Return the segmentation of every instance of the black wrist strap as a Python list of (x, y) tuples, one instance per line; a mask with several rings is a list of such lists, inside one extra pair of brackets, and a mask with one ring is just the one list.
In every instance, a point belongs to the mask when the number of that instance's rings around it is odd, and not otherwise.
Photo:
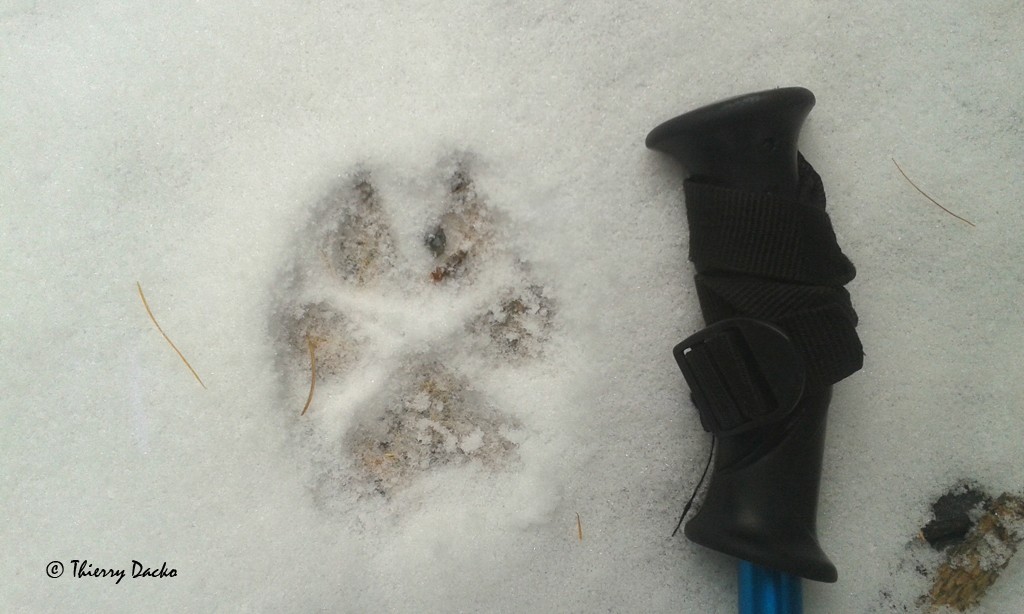
[[(825, 196), (820, 177), (801, 155), (799, 159), (800, 182), (797, 202), (783, 200), (771, 194), (748, 193), (689, 180), (685, 184), (687, 215), (690, 231), (690, 259), (697, 265), (696, 286), (705, 321), (711, 324), (738, 317), (744, 320), (717, 328), (712, 326), (677, 346), (675, 354), (692, 390), (706, 430), (721, 433), (736, 432), (782, 418), (793, 407), (804, 389), (827, 387), (862, 368), (863, 350), (855, 329), (858, 320), (848, 293), (842, 286), (855, 277), (855, 268), (840, 250), (825, 207)], [(797, 358), (786, 363), (800, 371), (800, 389), (792, 400), (792, 381), (771, 366), (790, 350), (779, 350), (786, 344)], [(758, 321), (780, 335), (768, 335), (748, 320)], [(762, 342), (772, 347), (759, 349)]]

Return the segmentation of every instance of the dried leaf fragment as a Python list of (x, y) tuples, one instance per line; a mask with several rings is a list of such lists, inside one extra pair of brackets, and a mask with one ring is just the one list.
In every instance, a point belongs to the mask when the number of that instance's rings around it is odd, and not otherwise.
[(993, 585), (1024, 539), (1024, 498), (1005, 493), (995, 500), (989, 510), (978, 521), (965, 540), (950, 551), (946, 560), (937, 571), (936, 578), (927, 600), (934, 610), (946, 605), (962, 612), (977, 605), (988, 589)]

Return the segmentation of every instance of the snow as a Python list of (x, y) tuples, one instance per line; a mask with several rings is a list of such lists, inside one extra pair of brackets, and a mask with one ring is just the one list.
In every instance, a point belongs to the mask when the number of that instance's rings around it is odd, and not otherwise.
[[(859, 269), (851, 290), (867, 355), (864, 370), (835, 386), (818, 523), (822, 545), (840, 570), (837, 585), (804, 583), (807, 612), (883, 612), (883, 593), (908, 606), (928, 585), (914, 574), (911, 542), (935, 497), (961, 479), (973, 479), (993, 493), (1021, 490), (1023, 419), (1020, 228), (1024, 225), (1019, 41), (1020, 5), (1002, 0), (931, 6), (826, 2), (757, 7), (729, 0), (712, 3), (525, 2), (76, 3), (0, 0), (0, 238), (1, 514), (0, 608), (6, 611), (721, 612), (735, 608), (734, 561), (670, 535), (709, 446), (670, 354), (673, 344), (701, 326), (686, 250), (681, 178), (673, 162), (643, 148), (645, 133), (666, 118), (726, 96), (779, 86), (804, 85), (818, 98), (800, 145), (823, 178), (840, 244)], [(370, 174), (395, 251), (374, 281), (359, 282), (321, 267), (317, 237), (330, 231), (316, 212), (327, 196), (363, 171)], [(423, 237), (446, 214), (465, 220), (451, 181), (465, 167), (486, 210), (483, 235), (462, 275), (433, 283), (434, 262)], [(299, 417), (311, 377), (302, 328), (287, 346), (288, 319), (314, 298), (351, 322), (351, 346), (336, 346), (337, 372), (322, 372), (310, 411)], [(387, 427), (397, 442), (438, 435), (438, 448), (390, 477), (387, 495), (374, 494), (368, 467), (389, 468), (386, 450), (360, 469), (360, 434)], [(1017, 555), (978, 611), (1005, 613), (1024, 604), (1024, 564)], [(174, 567), (175, 578), (71, 578), (71, 561), (83, 559), (100, 568)], [(413, 387), (424, 372), (462, 394), (462, 405), (425, 405)], [(137, 295), (139, 281), (157, 319), (204, 380), (204, 391), (153, 327)], [(901, 177), (891, 159), (938, 201), (977, 225), (972, 229), (930, 204)], [(59, 580), (44, 573), (54, 559), (67, 567)]]

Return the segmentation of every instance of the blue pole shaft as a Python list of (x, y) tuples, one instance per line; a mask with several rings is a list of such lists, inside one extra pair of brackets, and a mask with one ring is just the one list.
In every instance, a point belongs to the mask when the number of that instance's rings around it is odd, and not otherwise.
[(739, 588), (739, 614), (803, 614), (800, 578), (777, 571), (764, 568), (747, 561), (740, 561), (738, 566)]

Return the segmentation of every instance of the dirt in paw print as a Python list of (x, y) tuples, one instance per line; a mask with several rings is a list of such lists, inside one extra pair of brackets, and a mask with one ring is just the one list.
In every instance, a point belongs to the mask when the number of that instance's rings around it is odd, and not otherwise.
[(324, 216), (318, 239), (324, 265), (338, 281), (363, 285), (378, 278), (394, 266), (395, 250), (394, 240), (377, 192), (371, 181), (368, 172), (360, 171), (353, 176), (350, 181), (336, 188), (321, 205)]
[(493, 216), (477, 193), (475, 185), (464, 169), (458, 167), (448, 180), (448, 201), (446, 209), (437, 224), (430, 229), (425, 238), (426, 243), (434, 258), (434, 268), (430, 273), (431, 281), (438, 282), (460, 278), (473, 271), (482, 259), (482, 254), (493, 242), (494, 229)]
[(508, 247), (508, 225), (488, 201), (474, 178), (471, 156), (460, 154), (441, 160), (439, 174), (427, 182), (378, 181), (370, 168), (357, 168), (341, 178), (312, 209), (310, 220), (299, 239), (294, 259), (282, 275), (270, 324), (283, 385), (282, 408), (304, 422), (316, 448), (329, 450), (316, 461), (320, 491), (345, 491), (366, 497), (392, 497), (432, 470), (470, 465), (497, 472), (515, 462), (517, 443), (525, 435), (515, 407), (498, 407), (470, 379), (478, 369), (514, 369), (541, 357), (553, 329), (554, 303), (547, 286), (535, 278), (528, 264)]
[(346, 435), (346, 446), (355, 456), (357, 467), (368, 484), (372, 484), (375, 492), (386, 494), (409, 483), (419, 473), (444, 465), (458, 465), (475, 461), (486, 467), (498, 468), (514, 453), (515, 445), (511, 439), (520, 426), (515, 419), (493, 407), (463, 379), (440, 363), (425, 357), (412, 360), (409, 376), (400, 380), (398, 388)]

